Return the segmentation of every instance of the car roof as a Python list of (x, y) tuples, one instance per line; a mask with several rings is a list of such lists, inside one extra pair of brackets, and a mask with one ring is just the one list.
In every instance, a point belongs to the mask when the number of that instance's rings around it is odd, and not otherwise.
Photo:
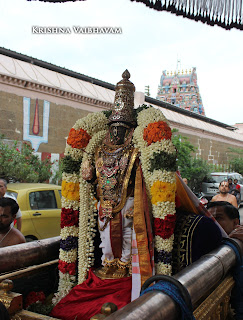
[(236, 174), (241, 175), (239, 173), (235, 172), (212, 172), (211, 175), (234, 175)]
[(29, 189), (27, 190), (36, 189), (44, 189), (42, 190), (49, 189), (57, 189), (61, 190), (61, 186), (52, 184), (42, 183), (9, 183), (7, 186), (7, 190), (10, 190), (15, 191)]

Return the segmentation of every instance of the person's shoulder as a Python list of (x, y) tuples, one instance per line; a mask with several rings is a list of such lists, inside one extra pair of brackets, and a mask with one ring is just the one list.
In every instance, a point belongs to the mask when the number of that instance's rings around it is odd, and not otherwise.
[(217, 201), (217, 200), (219, 196), (218, 194), (214, 196), (211, 200), (211, 202)]
[(232, 194), (230, 194), (228, 195), (230, 199), (232, 199), (236, 197)]
[(15, 244), (25, 243), (26, 241), (24, 236), (18, 229), (14, 228), (12, 229), (14, 241), (17, 243)]

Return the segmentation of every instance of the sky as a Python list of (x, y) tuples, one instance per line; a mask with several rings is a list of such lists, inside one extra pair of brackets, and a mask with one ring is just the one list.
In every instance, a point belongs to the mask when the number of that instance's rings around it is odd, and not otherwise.
[[(131, 81), (135, 84), (136, 90), (144, 92), (145, 86), (149, 85), (151, 96), (156, 99), (159, 82), (163, 70), (175, 71), (178, 65), (180, 70), (191, 69), (196, 66), (198, 84), (206, 116), (227, 124), (243, 123), (243, 101), (241, 97), (243, 92), (243, 31), (237, 30), (228, 31), (217, 26), (213, 27), (174, 15), (168, 12), (160, 12), (147, 8), (144, 4), (133, 2), (129, 0), (90, 0), (78, 2), (56, 3), (48, 3), (36, 1), (18, 0), (0, 0), (0, 46), (101, 80), (114, 84), (121, 80), (121, 74), (127, 68), (131, 74)], [(118, 34), (75, 34), (72, 26), (85, 27), (120, 27), (122, 32)], [(71, 33), (65, 34), (37, 34), (32, 32), (33, 26), (46, 27), (63, 27), (70, 28)]]

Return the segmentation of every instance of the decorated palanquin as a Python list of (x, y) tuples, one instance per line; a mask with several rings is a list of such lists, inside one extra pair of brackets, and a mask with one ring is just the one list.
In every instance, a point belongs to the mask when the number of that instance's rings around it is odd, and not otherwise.
[[(194, 236), (193, 232), (198, 228), (200, 236), (206, 238), (204, 226), (200, 232), (201, 220), (208, 219), (207, 227), (214, 227), (214, 222), (207, 218), (191, 215), (179, 210), (177, 215), (187, 216), (189, 227), (193, 224), (192, 232), (184, 238), (182, 232), (177, 235), (177, 244), (174, 244), (176, 219), (176, 184), (182, 186), (182, 182), (176, 174), (176, 150), (171, 140), (172, 133), (168, 122), (160, 110), (144, 105), (135, 110), (133, 106), (135, 86), (129, 81), (130, 75), (127, 70), (123, 74), (123, 79), (117, 84), (113, 110), (91, 114), (77, 121), (69, 133), (63, 161), (61, 231), (61, 240), (59, 262), (59, 288), (53, 302), (58, 303), (52, 312), (52, 316), (63, 319), (88, 319), (99, 311), (104, 302), (113, 302), (120, 308), (139, 296), (141, 285), (150, 277), (155, 274), (172, 275), (172, 267), (177, 271), (193, 262), (197, 246), (192, 247), (190, 242)], [(199, 213), (192, 201), (187, 202), (188, 194), (182, 187), (177, 194), (177, 207)], [(209, 251), (219, 243), (209, 238)], [(178, 229), (186, 223), (186, 218), (177, 223)], [(187, 245), (184, 249), (181, 244)], [(189, 254), (187, 248), (191, 248)]]

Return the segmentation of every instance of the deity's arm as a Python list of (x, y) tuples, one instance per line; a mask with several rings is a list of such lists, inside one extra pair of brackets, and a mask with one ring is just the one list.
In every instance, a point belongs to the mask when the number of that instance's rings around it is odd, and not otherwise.
[(83, 179), (88, 182), (93, 183), (96, 179), (96, 173), (93, 164), (88, 160), (87, 160), (83, 162), (81, 168), (81, 174)]

